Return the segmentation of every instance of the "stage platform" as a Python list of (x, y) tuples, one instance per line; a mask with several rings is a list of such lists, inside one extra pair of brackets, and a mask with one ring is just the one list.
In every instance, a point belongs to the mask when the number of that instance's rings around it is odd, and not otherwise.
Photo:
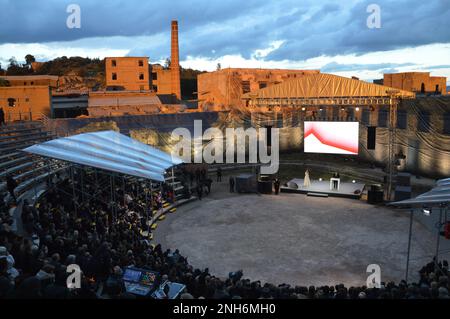
[(307, 188), (303, 186), (304, 182), (304, 179), (293, 179), (286, 184), (289, 186), (282, 186), (280, 189), (281, 192), (288, 193), (295, 193), (308, 195), (312, 196), (329, 197), (338, 197), (354, 199), (360, 199), (365, 186), (365, 184), (361, 183), (349, 183), (341, 182), (339, 190), (330, 190), (330, 180), (319, 181), (315, 180), (311, 181), (311, 186)]

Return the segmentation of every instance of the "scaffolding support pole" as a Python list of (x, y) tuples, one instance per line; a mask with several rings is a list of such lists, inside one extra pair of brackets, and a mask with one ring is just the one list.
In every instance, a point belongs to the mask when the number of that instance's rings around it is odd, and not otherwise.
[(435, 266), (436, 270), (439, 270), (439, 272), (442, 272), (439, 266), (439, 256), (440, 240), (440, 236), (441, 236), (440, 232), (442, 225), (442, 221), (443, 209), (442, 204), (439, 208), (439, 216), (437, 234), (436, 244), (435, 261)]
[(411, 250), (412, 234), (413, 218), (414, 210), (412, 209), (411, 208), (410, 217), (409, 234), (408, 241), (407, 260), (406, 265), (406, 269), (405, 280), (408, 284), (409, 271), (410, 255)]
[(174, 169), (172, 165), (171, 172), (171, 188), (172, 190), (174, 203), (176, 202), (175, 187), (174, 188), (175, 182), (175, 178)]
[(114, 208), (115, 207), (114, 202), (114, 197), (113, 192), (114, 194), (113, 185), (113, 178), (111, 174), (110, 179), (110, 199), (111, 213), (111, 217), (112, 223), (115, 223), (115, 219)]
[(80, 167), (80, 176), (81, 188), (81, 192), (82, 202), (85, 202), (85, 198), (84, 185), (84, 167)]
[(123, 200), (123, 204), (125, 207), (126, 203), (125, 188), (125, 179), (123, 175), (122, 178), (122, 184)]
[(393, 188), (395, 171), (396, 168), (395, 164), (396, 158), (396, 152), (395, 148), (396, 140), (397, 113), (398, 104), (399, 102), (396, 96), (397, 91), (387, 92), (390, 96), (389, 103), (389, 130), (388, 157), (388, 178), (387, 197), (387, 201), (391, 201), (392, 199)]
[(76, 198), (75, 183), (73, 171), (73, 165), (71, 165), (70, 168), (70, 172), (72, 184), (72, 188), (73, 202), (75, 215), (76, 217), (78, 216), (77, 211), (77, 202)]

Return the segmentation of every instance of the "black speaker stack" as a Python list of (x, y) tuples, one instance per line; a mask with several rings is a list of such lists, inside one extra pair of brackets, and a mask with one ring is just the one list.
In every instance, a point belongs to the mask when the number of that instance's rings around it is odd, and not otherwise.
[(410, 199), (412, 195), (411, 178), (411, 174), (407, 173), (399, 172), (401, 173), (397, 173), (396, 179), (395, 196), (395, 201), (400, 201), (408, 199)]
[(377, 128), (373, 126), (371, 126), (367, 128), (367, 149), (370, 150), (375, 150), (376, 148), (376, 132)]
[(368, 193), (367, 202), (370, 204), (379, 204), (383, 203), (384, 199), (384, 193), (380, 186), (376, 185), (371, 185), (369, 191), (368, 189)]

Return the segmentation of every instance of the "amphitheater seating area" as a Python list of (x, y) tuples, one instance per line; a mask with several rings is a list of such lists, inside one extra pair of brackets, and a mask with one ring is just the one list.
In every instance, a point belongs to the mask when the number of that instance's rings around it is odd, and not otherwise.
[(8, 206), (14, 202), (7, 189), (6, 178), (11, 175), (18, 185), (15, 190), (15, 194), (18, 200), (22, 199), (27, 192), (46, 182), (54, 174), (64, 169), (63, 164), (52, 161), (44, 161), (43, 159), (33, 156), (22, 151), (26, 147), (53, 139), (55, 137), (47, 132), (41, 122), (18, 122), (11, 123), (0, 129), (0, 193)]

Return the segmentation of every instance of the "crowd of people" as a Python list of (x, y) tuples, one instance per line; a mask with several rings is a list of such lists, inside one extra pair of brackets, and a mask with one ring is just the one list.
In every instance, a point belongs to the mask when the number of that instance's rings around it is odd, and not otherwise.
[[(416, 283), (385, 283), (379, 288), (334, 286), (312, 287), (292, 286), (288, 284), (276, 285), (245, 279), (242, 271), (230, 273), (229, 278), (217, 278), (207, 269), (197, 269), (190, 265), (187, 258), (178, 251), (165, 250), (159, 245), (152, 245), (147, 236), (143, 232), (146, 228), (147, 219), (142, 208), (144, 197), (133, 185), (126, 185), (125, 192), (120, 187), (116, 188), (115, 203), (111, 202), (109, 191), (86, 187), (85, 192), (96, 195), (81, 201), (82, 193), (75, 194), (78, 204), (74, 205), (71, 179), (66, 179), (53, 188), (35, 205), (23, 204), (22, 220), (25, 234), (20, 235), (10, 230), (11, 218), (2, 207), (0, 230), (0, 298), (27, 299), (49, 298), (54, 299), (95, 299), (99, 298), (114, 299), (137, 298), (126, 291), (122, 278), (124, 269), (131, 266), (158, 272), (165, 280), (184, 284), (187, 288), (181, 295), (182, 299), (206, 298), (221, 299), (256, 299), (260, 298), (307, 299), (386, 299), (449, 298), (449, 278), (448, 261), (431, 262), (420, 270), (420, 280)], [(82, 270), (81, 288), (67, 288), (67, 266), (77, 264)], [(152, 209), (159, 209), (161, 200), (169, 194), (162, 189), (153, 205)]]

